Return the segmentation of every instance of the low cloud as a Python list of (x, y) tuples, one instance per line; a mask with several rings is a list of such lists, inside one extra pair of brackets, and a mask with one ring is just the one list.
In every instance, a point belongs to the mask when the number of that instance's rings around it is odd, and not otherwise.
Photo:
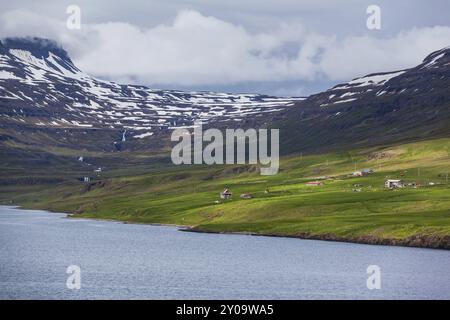
[(405, 32), (401, 32), (394, 36), (389, 38), (361, 37), (347, 37), (341, 40), (335, 40), (328, 45), (320, 61), (321, 68), (328, 78), (332, 80), (345, 80), (359, 75), (363, 75), (374, 72), (385, 71), (390, 71), (412, 67), (418, 64), (429, 54), (434, 51), (441, 49), (450, 45), (450, 27), (444, 26), (436, 26), (432, 27), (416, 28)]
[(300, 24), (282, 23), (268, 30), (257, 32), (251, 31), (242, 26), (191, 10), (181, 10), (170, 23), (144, 28), (128, 23), (115, 22), (91, 24), (82, 24), (81, 30), (67, 30), (65, 22), (24, 11), (9, 11), (0, 16), (0, 36), (39, 36), (53, 39), (61, 43), (69, 52), (80, 69), (91, 74), (123, 83), (131, 83), (190, 86), (231, 85), (242, 82), (285, 82), (344, 81), (372, 72), (395, 70), (415, 66), (428, 54), (450, 44), (450, 27), (442, 26), (415, 28), (389, 37), (363, 36), (336, 36), (312, 32)]

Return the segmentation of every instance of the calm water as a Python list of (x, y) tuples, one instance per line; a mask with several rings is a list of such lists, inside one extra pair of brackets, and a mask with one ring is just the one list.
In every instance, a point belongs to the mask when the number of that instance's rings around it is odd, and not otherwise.
[[(450, 299), (450, 251), (362, 245), (293, 239), (231, 235), (200, 234), (180, 231), (172, 227), (138, 225), (88, 220), (70, 219), (61, 214), (16, 209), (12, 207), (0, 207), (0, 299), (241, 299), (400, 299)], [(78, 265), (81, 269), (81, 290), (71, 290), (66, 287), (66, 268), (70, 265)], [(368, 266), (376, 264), (381, 268), (381, 290), (368, 290), (366, 284)]]

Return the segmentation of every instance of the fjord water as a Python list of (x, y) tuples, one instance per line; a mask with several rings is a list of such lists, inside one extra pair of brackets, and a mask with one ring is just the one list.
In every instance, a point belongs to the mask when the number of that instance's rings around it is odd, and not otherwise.
[[(180, 231), (176, 228), (68, 218), (62, 214), (0, 206), (0, 299), (420, 299), (450, 299), (450, 251), (399, 247), (376, 246), (282, 238), (193, 233)], [(81, 289), (76, 290), (66, 288), (66, 270), (71, 264), (81, 267)], [(381, 270), (381, 290), (368, 290), (366, 283), (368, 277), (366, 270), (369, 265), (378, 265)]]

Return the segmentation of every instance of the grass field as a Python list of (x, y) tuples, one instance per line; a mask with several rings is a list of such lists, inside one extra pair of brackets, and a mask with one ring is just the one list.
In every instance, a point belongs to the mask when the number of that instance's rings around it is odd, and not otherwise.
[[(438, 246), (424, 243), (430, 239), (439, 240), (442, 248), (450, 244), (450, 185), (446, 174), (450, 172), (450, 139), (433, 140), (387, 147), (317, 155), (290, 156), (282, 159), (279, 174), (274, 176), (262, 176), (251, 166), (191, 166), (171, 167), (157, 172), (137, 174), (134, 170), (132, 175), (124, 171), (119, 175), (115, 172), (104, 172), (99, 179), (88, 184), (75, 181), (56, 185), (12, 186), (2, 186), (0, 200), (4, 203), (18, 203), (26, 207), (78, 213), (75, 217), (110, 219), (143, 223), (159, 223), (191, 226), (200, 231), (227, 232), (242, 232), (286, 236), (293, 236), (380, 243), (384, 240), (407, 245), (410, 240), (420, 238), (423, 246)], [(419, 186), (395, 190), (384, 189), (384, 182), (387, 178), (402, 179), (407, 182), (416, 182)], [(350, 176), (355, 169), (371, 168), (376, 172), (364, 177)], [(231, 200), (219, 201), (219, 194), (227, 186), (234, 193)], [(308, 186), (304, 183), (321, 179), (323, 186)], [(252, 193), (253, 199), (242, 199), (238, 196), (243, 193)]]

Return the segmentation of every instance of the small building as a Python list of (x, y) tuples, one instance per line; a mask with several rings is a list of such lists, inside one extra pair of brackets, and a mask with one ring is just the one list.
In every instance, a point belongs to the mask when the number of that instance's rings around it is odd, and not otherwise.
[(243, 193), (245, 194), (241, 194), (240, 197), (240, 198), (245, 199), (252, 199), (253, 197), (252, 195), (248, 193)]
[(356, 171), (351, 174), (356, 177), (366, 176), (373, 173), (374, 171), (371, 169), (364, 169), (360, 171)]
[(221, 199), (225, 199), (226, 200), (231, 199), (232, 195), (231, 189), (230, 191), (227, 187), (221, 194), (220, 192), (220, 197)]
[(84, 160), (83, 156), (80, 156), (78, 159), (78, 161), (83, 162)]
[(309, 181), (311, 182), (306, 182), (305, 185), (310, 186), (323, 186), (323, 182), (319, 181)]
[(391, 189), (399, 188), (403, 188), (404, 186), (403, 182), (404, 181), (400, 180), (389, 179), (385, 181), (385, 187)]

